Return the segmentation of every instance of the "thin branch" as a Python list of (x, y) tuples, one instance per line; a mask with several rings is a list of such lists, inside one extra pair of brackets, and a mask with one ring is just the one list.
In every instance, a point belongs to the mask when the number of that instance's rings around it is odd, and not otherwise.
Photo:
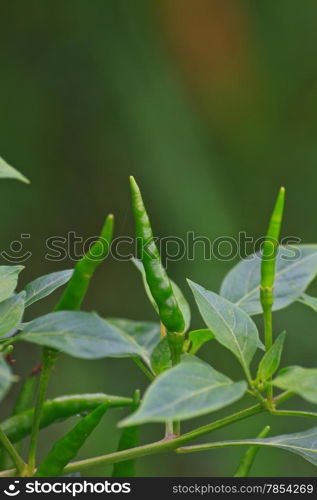
[(150, 381), (153, 381), (155, 377), (151, 372), (144, 364), (139, 357), (134, 357), (132, 358), (135, 363), (146, 376)]
[(275, 416), (289, 416), (300, 417), (313, 418), (317, 418), (317, 413), (313, 412), (306, 411), (280, 410), (274, 410), (270, 411), (270, 413)]
[(22, 475), (25, 469), (26, 465), (7, 436), (4, 431), (0, 428), (0, 440), (3, 446), (6, 450), (12, 459), (12, 460), (16, 467), (16, 471), (17, 471), (19, 475)]
[(40, 423), (46, 394), (51, 372), (56, 360), (57, 353), (48, 348), (44, 347), (42, 352), (43, 360), (42, 370), (41, 372), (38, 393), (35, 408), (33, 421), (28, 459), (28, 464), (29, 474), (33, 474), (34, 470), (35, 470), (37, 445), (40, 427)]
[(66, 466), (62, 474), (67, 474), (73, 472), (85, 470), (100, 465), (104, 465), (116, 463), (127, 460), (163, 452), (170, 450), (174, 450), (192, 440), (203, 435), (231, 424), (237, 421), (247, 418), (265, 410), (260, 404), (254, 406), (231, 415), (222, 419), (215, 421), (210, 424), (198, 428), (173, 439), (159, 441), (130, 449), (79, 461), (73, 462)]

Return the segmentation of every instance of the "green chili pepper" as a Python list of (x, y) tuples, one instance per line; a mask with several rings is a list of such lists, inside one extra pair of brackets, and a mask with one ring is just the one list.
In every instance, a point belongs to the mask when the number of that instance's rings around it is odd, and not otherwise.
[[(118, 451), (120, 451), (128, 449), (133, 448), (139, 445), (139, 426), (130, 426), (132, 427), (127, 427), (122, 430), (118, 446)], [(128, 461), (119, 462), (114, 465), (113, 470), (112, 477), (135, 477), (135, 460), (126, 460)], [(140, 392), (141, 391), (137, 390), (134, 395), (133, 402), (131, 406), (132, 413), (138, 408), (140, 402)]]
[(261, 270), (261, 288), (272, 288), (274, 284), (276, 258), (279, 242), (278, 243), (281, 227), (284, 207), (285, 193), (285, 188), (281, 186), (277, 199), (270, 221), (265, 241), (263, 247)]
[[(43, 409), (40, 422), (40, 428), (44, 428), (56, 422), (64, 420), (72, 416), (85, 413), (94, 409), (103, 403), (107, 403), (109, 408), (132, 406), (132, 398), (119, 397), (100, 393), (95, 394), (85, 394), (64, 396), (45, 401), (43, 405)], [(34, 412), (34, 408), (24, 411), (15, 416), (10, 417), (2, 422), (0, 426), (2, 430), (6, 433), (10, 441), (14, 443), (29, 435), (32, 427)]]
[(77, 262), (72, 277), (54, 310), (79, 310), (82, 302), (88, 289), (89, 283), (98, 265), (105, 259), (108, 254), (113, 232), (114, 219), (113, 215), (108, 215), (105, 222), (99, 239), (89, 250), (81, 260)]
[(99, 423), (109, 406), (107, 402), (97, 407), (97, 408), (88, 415), (80, 420), (73, 429), (55, 443), (50, 451), (39, 467), (35, 475), (37, 477), (56, 477), (61, 475), (65, 466), (75, 457), (86, 440)]
[[(248, 477), (251, 468), (255, 460), (257, 454), (259, 450), (259, 446), (251, 445), (247, 450), (243, 456), (237, 469), (233, 477)], [(270, 426), (267, 426), (258, 434), (257, 439), (265, 438), (270, 431)]]
[[(285, 193), (285, 189), (281, 186), (277, 199), (270, 221), (266, 237), (263, 248), (261, 267), (261, 275), (260, 298), (264, 316), (265, 342), (266, 353), (271, 348), (273, 340), (272, 315), (272, 307), (274, 299), (273, 286), (274, 287), (276, 259), (279, 243), (278, 241), (280, 233), (284, 207)], [(270, 406), (273, 406), (273, 390), (271, 385), (268, 386), (267, 396)]]
[(134, 178), (131, 175), (130, 180), (132, 199), (132, 205), (134, 214), (137, 240), (138, 250), (138, 256), (143, 264), (146, 276), (146, 279), (152, 295), (158, 307), (160, 317), (168, 332), (178, 334), (182, 334), (185, 328), (185, 324), (183, 316), (173, 292), (170, 281), (161, 261), (158, 249), (155, 243), (149, 218), (145, 208), (140, 190)]

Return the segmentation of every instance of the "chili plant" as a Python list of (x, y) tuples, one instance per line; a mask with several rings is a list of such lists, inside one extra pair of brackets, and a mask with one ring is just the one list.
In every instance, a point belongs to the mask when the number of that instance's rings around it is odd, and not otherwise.
[[(59, 271), (35, 279), (20, 292), (16, 292), (18, 278), (23, 266), (0, 266), (0, 397), (4, 397), (16, 379), (8, 361), (17, 341), (40, 345), (42, 352), (42, 363), (33, 368), (30, 377), (20, 384), (19, 394), (11, 416), (0, 424), (1, 460), (1, 476), (59, 476), (64, 474), (83, 472), (97, 465), (113, 465), (113, 477), (134, 476), (136, 459), (161, 452), (187, 453), (234, 446), (247, 448), (233, 475), (248, 476), (260, 447), (279, 448), (296, 454), (317, 466), (317, 426), (291, 434), (271, 436), (273, 430), (266, 426), (257, 437), (239, 438), (235, 440), (195, 444), (195, 439), (244, 419), (263, 413), (278, 417), (305, 417), (312, 420), (317, 418), (316, 412), (278, 408), (296, 394), (313, 405), (317, 403), (317, 369), (293, 366), (280, 369), (286, 333), (274, 334), (272, 313), (298, 301), (317, 311), (317, 299), (306, 294), (306, 289), (317, 274), (317, 244), (284, 246), (278, 243), (282, 222), (284, 203), (284, 188), (280, 189), (262, 249), (237, 264), (224, 278), (219, 294), (191, 281), (187, 281), (204, 323), (204, 328), (190, 330), (190, 308), (181, 290), (169, 277), (162, 263), (139, 187), (131, 176), (130, 182), (137, 241), (137, 257), (132, 262), (140, 272), (146, 293), (156, 312), (157, 320), (153, 322), (103, 317), (80, 309), (92, 276), (100, 263), (108, 257), (113, 231), (113, 215), (107, 217), (99, 238), (72, 270)], [(131, 358), (147, 377), (149, 386), (143, 395), (136, 391), (132, 398), (97, 393), (68, 395), (49, 400), (46, 395), (52, 368), (58, 361), (60, 352), (82, 359), (115, 358)], [(118, 423), (121, 433), (118, 449), (110, 454), (74, 461), (80, 448), (112, 407), (127, 407), (130, 413)], [(241, 380), (234, 381), (199, 358), (197, 354), (202, 346), (211, 349), (216, 341), (232, 353), (241, 365)], [(78, 414), (83, 415), (72, 430), (58, 440), (43, 460), (38, 460), (37, 449), (41, 429)], [(184, 433), (180, 430), (182, 421), (215, 412), (247, 396), (254, 398), (254, 404), (241, 410)], [(53, 311), (28, 322), (23, 322), (23, 312), (35, 302), (44, 298), (59, 287), (68, 284)], [(145, 423), (159, 423), (165, 426), (161, 441), (139, 444), (139, 429)], [(0, 177), (9, 177), (28, 182), (25, 177), (1, 160)], [(263, 340), (252, 317), (263, 313)], [(27, 457), (21, 455), (21, 441), (29, 435), (30, 441)], [(254, 357), (257, 351), (261, 354), (258, 366), (254, 366)]]

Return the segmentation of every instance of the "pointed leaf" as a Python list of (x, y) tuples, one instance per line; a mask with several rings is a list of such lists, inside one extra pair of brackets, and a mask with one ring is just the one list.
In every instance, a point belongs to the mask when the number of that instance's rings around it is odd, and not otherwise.
[(279, 448), (297, 454), (314, 465), (317, 465), (317, 427), (315, 427), (306, 431), (292, 434), (281, 435), (270, 438), (260, 439), (238, 440), (218, 442), (215, 442), (208, 444), (197, 445), (180, 448), (178, 451), (182, 453), (187, 453), (208, 450), (216, 448), (221, 448), (231, 446), (246, 446), (253, 445)]
[(24, 266), (0, 266), (0, 302), (6, 299), (11, 296), (15, 289), (17, 285), (18, 277), (19, 273), (24, 269)]
[[(185, 321), (185, 331), (187, 331), (190, 325), (191, 318), (191, 314), (189, 305), (180, 289), (176, 283), (170, 279), (170, 282), (176, 299)], [(152, 295), (146, 280), (146, 276), (142, 262), (138, 259), (132, 258), (131, 260), (135, 266), (140, 272), (142, 276), (143, 284), (147, 295), (152, 305), (158, 314), (158, 308), (156, 303)]]
[[(148, 349), (152, 348), (155, 337), (159, 342), (159, 325), (152, 323), (128, 322), (124, 320), (105, 320), (95, 314), (78, 311), (57, 311), (38, 318), (28, 323), (18, 339), (54, 348), (75, 357), (90, 359), (96, 359), (106, 357), (119, 357), (140, 356), (146, 363), (150, 363)], [(135, 324), (135, 329), (132, 335), (132, 328), (128, 332), (127, 323)], [(124, 323), (125, 330), (122, 329)]]
[(278, 368), (279, 367), (282, 353), (286, 334), (286, 332), (282, 332), (277, 338), (272, 346), (264, 355), (262, 359), (259, 364), (257, 378), (261, 381), (265, 381), (271, 378)]
[(242, 310), (224, 298), (188, 280), (201, 314), (208, 328), (214, 333), (216, 340), (232, 352), (237, 357), (244, 369), (248, 366), (260, 342), (256, 325), (250, 317)]
[(6, 334), (17, 327), (17, 326), (21, 321), (24, 310), (24, 305), (25, 293), (21, 292), (20, 294), (14, 295), (4, 301), (0, 303), (0, 337)]
[(298, 366), (293, 366), (291, 367), (285, 368), (279, 372), (278, 376), (272, 381), (273, 385), (285, 390), (293, 392), (310, 402), (317, 404), (317, 368), (305, 368)]
[(132, 342), (139, 346), (140, 350), (140, 356), (150, 367), (150, 361), (151, 355), (154, 349), (160, 341), (160, 326), (158, 323), (150, 322), (144, 322), (115, 318), (107, 318), (106, 320), (130, 338)]
[(151, 357), (151, 365), (154, 372), (157, 375), (171, 368), (172, 367), (171, 354), (167, 336), (164, 336), (156, 346), (152, 352)]
[(3, 355), (0, 355), (0, 400), (2, 400), (6, 394), (11, 385), (13, 378), (10, 368), (4, 358)]
[[(317, 274), (317, 245), (295, 245), (290, 247), (286, 247), (280, 246), (276, 261), (276, 267), (274, 291), (274, 299), (273, 310), (278, 310), (286, 307), (299, 298)], [(236, 265), (227, 275), (224, 280), (221, 287), (220, 294), (238, 306), (249, 314), (253, 315), (262, 313), (262, 308), (260, 303), (261, 259), (261, 254), (257, 253), (250, 256)]]
[(73, 270), (64, 270), (62, 271), (54, 272), (37, 278), (31, 282), (25, 287), (26, 297), (25, 303), (25, 307), (29, 306), (35, 302), (47, 296), (53, 292), (59, 287), (68, 282), (71, 277), (73, 273)]
[(147, 422), (164, 422), (168, 420), (185, 420), (217, 410), (226, 406), (241, 398), (246, 390), (246, 383), (243, 381), (235, 383), (223, 374), (215, 370), (208, 364), (192, 356), (185, 356), (183, 361), (171, 369), (163, 373), (150, 385), (145, 394), (139, 410), (131, 416), (122, 421), (120, 426), (127, 426), (141, 424)]
[(200, 329), (198, 330), (193, 330), (189, 332), (188, 337), (191, 343), (189, 351), (190, 354), (196, 354), (198, 351), (202, 346), (202, 345), (211, 340), (215, 339), (215, 335), (208, 329)]
[(25, 183), (29, 183), (30, 181), (23, 175), (17, 170), (8, 164), (4, 159), (0, 157), (0, 178), (10, 178), (14, 179), (19, 180)]

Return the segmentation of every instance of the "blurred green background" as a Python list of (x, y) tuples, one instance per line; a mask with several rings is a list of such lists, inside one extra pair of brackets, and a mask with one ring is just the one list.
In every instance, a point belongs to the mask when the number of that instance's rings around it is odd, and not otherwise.
[[(5, 249), (24, 232), (32, 234), (25, 247), (33, 252), (21, 279), (21, 286), (39, 275), (72, 266), (70, 261), (55, 263), (44, 260), (46, 237), (74, 231), (84, 237), (97, 234), (107, 212), (116, 214), (116, 236), (133, 234), (127, 177), (133, 173), (141, 185), (156, 234), (184, 237), (188, 230), (213, 239), (219, 236), (237, 236), (242, 229), (255, 238), (263, 235), (278, 187), (282, 184), (288, 189), (284, 235), (295, 235), (307, 242), (316, 241), (315, 208), (316, 204), (317, 158), (316, 123), (317, 86), (316, 29), (317, 3), (311, 0), (128, 0), (73, 0), (48, 2), (30, 0), (26, 2), (6, 2), (2, 5), (1, 52), (0, 135), (1, 155), (32, 180), (30, 187), (6, 180), (0, 184), (1, 248)], [(130, 395), (136, 387), (145, 388), (147, 382), (130, 360), (81, 361), (63, 356), (55, 371), (50, 388), (50, 396), (87, 391)], [(96, 276), (84, 307), (104, 315), (141, 319), (155, 319), (154, 314), (144, 295), (139, 275), (130, 263), (107, 260)], [(194, 456), (160, 455), (138, 460), (138, 474), (145, 476), (224, 476), (233, 474), (242, 450), (209, 451)], [(312, 366), (316, 363), (316, 318), (314, 312), (297, 305), (275, 314), (275, 331), (288, 330), (284, 363)], [(204, 260), (198, 251), (195, 262), (183, 260), (169, 265), (169, 272), (184, 290), (193, 307), (193, 327), (203, 326), (185, 283), (185, 276), (217, 291), (222, 278), (234, 262)], [(280, 451), (262, 450), (251, 473), (260, 476), (315, 476), (315, 469), (299, 458)], [(312, 422), (259, 416), (218, 432), (211, 438), (253, 437), (268, 421), (272, 424), (272, 434), (307, 429)], [(119, 438), (113, 426), (125, 413), (110, 412), (81, 452), (81, 457), (113, 451)], [(242, 375), (233, 356), (211, 342), (201, 352), (219, 370), (238, 380)], [(39, 350), (22, 344), (16, 350), (16, 374), (27, 373), (39, 358)], [(70, 422), (50, 428), (42, 433), (41, 456), (49, 448), (52, 441), (70, 426)], [(32, 307), (29, 317), (48, 312), (56, 300), (56, 295)], [(163, 427), (147, 425), (142, 428), (142, 441), (161, 437)], [(226, 411), (183, 424), (186, 429), (222, 416)], [(3, 416), (8, 414), (16, 392), (15, 388), (7, 398)], [(109, 475), (110, 468), (101, 467), (90, 471), (90, 475)], [(302, 401), (292, 401), (289, 405), (305, 407)]]

